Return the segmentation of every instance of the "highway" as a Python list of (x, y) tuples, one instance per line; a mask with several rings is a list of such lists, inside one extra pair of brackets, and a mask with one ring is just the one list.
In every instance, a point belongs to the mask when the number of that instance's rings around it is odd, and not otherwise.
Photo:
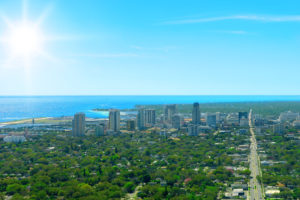
[(249, 115), (249, 125), (251, 136), (250, 141), (251, 139), (250, 152), (249, 158), (250, 162), (251, 177), (250, 180), (250, 200), (263, 200), (264, 198), (262, 187), (260, 183), (259, 183), (257, 179), (257, 175), (261, 176), (260, 162), (259, 157), (257, 153), (257, 145), (255, 136), (254, 127), (252, 124), (252, 110), (250, 110)]

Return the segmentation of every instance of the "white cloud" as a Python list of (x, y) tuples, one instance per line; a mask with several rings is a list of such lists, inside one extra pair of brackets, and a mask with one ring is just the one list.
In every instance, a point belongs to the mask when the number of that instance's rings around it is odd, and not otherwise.
[(166, 24), (190, 24), (199, 23), (212, 22), (230, 20), (243, 20), (252, 21), (271, 22), (300, 22), (300, 15), (288, 16), (269, 16), (249, 15), (236, 15), (234, 16), (226, 16), (220, 17), (204, 18), (192, 19), (182, 20), (168, 21), (163, 23)]
[(129, 57), (137, 57), (138, 55), (139, 54), (129, 53), (118, 53), (110, 54), (104, 53), (102, 54), (93, 53), (89, 54), (78, 54), (73, 56), (77, 56), (88, 57), (103, 58), (114, 58)]
[(215, 32), (224, 33), (232, 34), (241, 35), (248, 34), (248, 32), (241, 30), (231, 30), (227, 31), (223, 30), (225, 31), (217, 31)]
[(177, 46), (171, 45), (164, 46), (158, 47), (146, 47), (134, 45), (131, 45), (130, 47), (136, 50), (142, 51), (140, 50), (149, 51), (161, 51), (168, 52), (172, 50), (177, 49)]

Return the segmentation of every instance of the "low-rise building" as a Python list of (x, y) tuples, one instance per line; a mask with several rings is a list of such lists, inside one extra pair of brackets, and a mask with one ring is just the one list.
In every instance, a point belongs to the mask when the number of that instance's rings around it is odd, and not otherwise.
[(272, 126), (273, 132), (274, 133), (280, 134), (284, 133), (284, 125), (280, 123), (279, 124), (275, 124)]
[(16, 143), (21, 143), (26, 141), (26, 138), (23, 136), (17, 136), (13, 135), (11, 136), (5, 136), (3, 139), (4, 143), (5, 142), (11, 143), (9, 142)]
[(134, 131), (136, 128), (136, 121), (134, 120), (129, 120), (126, 122), (127, 130), (130, 131)]

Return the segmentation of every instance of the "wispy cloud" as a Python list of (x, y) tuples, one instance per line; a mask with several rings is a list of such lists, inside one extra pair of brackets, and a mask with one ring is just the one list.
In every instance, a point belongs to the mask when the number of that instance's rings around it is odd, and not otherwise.
[(241, 30), (233, 30), (225, 31), (227, 30), (224, 30), (220, 31), (216, 31), (214, 32), (223, 33), (232, 34), (241, 35), (248, 34), (248, 32)]
[(111, 54), (103, 53), (97, 54), (99, 53), (93, 53), (89, 54), (78, 54), (73, 56), (88, 57), (103, 58), (115, 58), (130, 57), (136, 57), (140, 55), (133, 53), (115, 53)]
[(177, 46), (167, 45), (169, 46), (153, 47), (146, 47), (135, 45), (131, 45), (130, 48), (132, 48), (136, 50), (143, 51), (141, 50), (146, 51), (161, 51), (168, 52), (172, 50), (177, 49)]
[(131, 45), (130, 47), (137, 50), (143, 50), (144, 48), (145, 47), (135, 45)]
[(251, 15), (236, 15), (232, 16), (228, 16), (216, 17), (207, 18), (189, 19), (181, 20), (167, 21), (163, 23), (166, 24), (190, 24), (199, 23), (212, 22), (230, 20), (241, 20), (267, 22), (300, 22), (300, 15), (286, 16), (269, 16)]

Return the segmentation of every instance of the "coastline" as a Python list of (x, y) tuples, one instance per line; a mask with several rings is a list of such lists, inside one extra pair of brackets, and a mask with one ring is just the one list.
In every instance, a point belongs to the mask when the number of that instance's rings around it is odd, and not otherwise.
[[(0, 97), (0, 126), (32, 122), (32, 118), (35, 118), (36, 124), (40, 121), (54, 120), (54, 118), (61, 119), (65, 116), (72, 116), (77, 112), (84, 112), (88, 118), (100, 119), (108, 117), (108, 112), (110, 108), (118, 109), (122, 112), (135, 112), (138, 108), (143, 107), (146, 109), (155, 109), (158, 114), (162, 114), (164, 105), (169, 104), (178, 104), (178, 111), (184, 114), (191, 112), (193, 102), (199, 101), (201, 109), (201, 112), (234, 112), (246, 110), (253, 108), (253, 111), (263, 111), (263, 115), (274, 115), (287, 110), (292, 110), (300, 112), (300, 96), (293, 96), (292, 99), (287, 96), (277, 96), (273, 98), (265, 99), (261, 99), (265, 96), (244, 96), (240, 98), (230, 99), (232, 96), (146, 96), (142, 96), (134, 97), (130, 96), (118, 97), (108, 97), (98, 96), (94, 97), (86, 96), (81, 97), (25, 97), (25, 100), (21, 97)], [(33, 116), (29, 118), (28, 116)]]
[[(34, 118), (34, 122), (38, 124), (46, 124), (50, 122), (55, 122), (70, 121), (71, 119), (71, 117), (59, 117), (61, 118), (55, 117), (41, 117), (39, 118)], [(31, 124), (33, 118), (26, 118), (28, 119), (13, 120), (15, 121), (0, 122), (0, 127), (6, 126), (9, 125), (26, 124)]]

